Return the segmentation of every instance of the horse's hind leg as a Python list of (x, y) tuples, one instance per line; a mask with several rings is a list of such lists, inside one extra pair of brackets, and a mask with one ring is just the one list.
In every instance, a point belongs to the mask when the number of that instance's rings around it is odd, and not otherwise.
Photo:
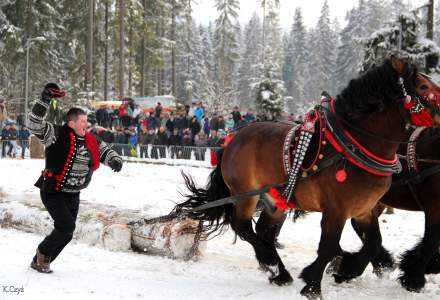
[(425, 274), (439, 274), (440, 272), (440, 253), (438, 250), (433, 256), (427, 266), (425, 272)]
[(427, 270), (429, 270), (429, 264), (438, 251), (440, 236), (440, 221), (438, 216), (433, 216), (437, 213), (432, 210), (428, 210), (434, 215), (429, 215), (429, 213), (425, 212), (425, 233), (423, 239), (413, 249), (406, 252), (403, 254), (400, 266), (402, 273), (399, 277), (399, 280), (403, 287), (409, 291), (413, 291), (417, 292), (424, 287), (426, 281), (424, 276)]
[[(285, 219), (285, 215), (283, 211), (279, 210), (272, 214), (265, 210), (261, 213), (261, 215), (256, 225), (257, 237), (261, 240), (264, 245), (265, 250), (261, 251), (261, 255), (269, 255), (269, 257), (262, 258), (259, 262), (262, 268), (267, 271), (272, 271), (270, 281), (278, 285), (283, 285), (290, 284), (293, 280), (283, 263), (277, 252), (275, 245), (275, 240), (282, 224)], [(269, 261), (274, 262), (273, 257), (278, 259), (277, 265), (270, 264), (270, 265), (265, 264), (264, 261)]]
[(363, 246), (359, 252), (351, 253), (345, 252), (338, 271), (334, 276), (337, 283), (348, 281), (362, 274), (370, 261), (372, 261), (378, 254), (381, 246), (382, 240), (377, 216), (371, 211), (361, 217), (355, 219), (352, 224), (357, 232), (361, 233), (361, 239), (363, 242)]
[[(381, 245), (379, 251), (375, 257), (371, 261), (373, 267), (373, 271), (378, 277), (382, 276), (385, 270), (390, 270), (390, 271), (395, 269), (395, 262), (390, 252)], [(362, 231), (362, 227), (358, 225), (355, 219), (352, 219), (351, 222), (353, 228), (357, 234), (364, 244), (365, 232)]]
[(342, 231), (344, 227), (346, 218), (342, 216), (338, 216), (333, 210), (331, 213), (323, 212), (321, 223), (321, 237), (318, 250), (318, 257), (314, 262), (303, 270), (300, 276), (305, 282), (306, 286), (301, 291), (301, 295), (311, 298), (316, 298), (321, 296), (321, 282), (324, 270), (326, 266), (337, 253), (338, 251), (338, 247)]
[[(285, 280), (282, 284), (286, 284), (292, 282), (292, 279), (285, 269), (284, 265), (280, 266), (280, 259), (275, 249), (273, 241), (274, 237), (272, 238), (272, 242), (266, 241), (260, 237), (256, 234), (252, 226), (252, 219), (256, 204), (259, 198), (257, 197), (253, 197), (246, 200), (242, 200), (235, 206), (231, 224), (231, 226), (240, 238), (250, 243), (253, 247), (258, 261), (263, 270), (270, 272), (270, 281), (278, 284), (282, 283), (278, 279), (281, 274)], [(276, 227), (273, 227), (263, 235), (270, 237), (273, 230), (273, 236), (275, 236)], [(261, 227), (263, 225), (257, 225), (257, 227)], [(283, 271), (287, 273), (287, 275), (283, 273)]]

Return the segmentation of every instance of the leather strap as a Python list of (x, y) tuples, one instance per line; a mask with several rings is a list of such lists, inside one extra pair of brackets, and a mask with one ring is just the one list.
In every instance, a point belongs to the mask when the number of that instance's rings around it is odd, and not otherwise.
[(414, 130), (409, 139), (409, 143), (407, 145), (407, 151), (406, 158), (409, 172), (411, 173), (416, 172), (418, 171), (417, 160), (417, 155), (416, 150), (417, 144), (416, 142), (421, 134), (427, 127), (423, 126), (422, 127), (418, 127)]
[(399, 160), (397, 159), (391, 163), (387, 163), (379, 161), (354, 144), (344, 131), (340, 128), (336, 116), (333, 112), (328, 102), (323, 102), (325, 120), (326, 120), (328, 129), (326, 133), (330, 131), (331, 135), (326, 135), (327, 138), (337, 151), (343, 154), (351, 162), (370, 173), (381, 176), (388, 176), (402, 172), (402, 167)]

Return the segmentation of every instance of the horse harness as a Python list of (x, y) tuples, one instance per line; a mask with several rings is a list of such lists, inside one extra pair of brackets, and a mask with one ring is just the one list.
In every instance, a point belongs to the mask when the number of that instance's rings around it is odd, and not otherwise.
[[(424, 127), (417, 127), (413, 132), (410, 137), (409, 142), (407, 148), (406, 156), (399, 156), (401, 160), (406, 160), (409, 176), (405, 178), (398, 180), (393, 180), (392, 187), (407, 186), (414, 200), (417, 204), (421, 210), (425, 210), (414, 188), (414, 184), (419, 184), (426, 178), (435, 174), (440, 173), (440, 161), (436, 160), (429, 160), (419, 159), (417, 156), (417, 143), (420, 139), (421, 134), (428, 128), (423, 126)], [(420, 170), (418, 164), (420, 162), (425, 162), (430, 163), (435, 165), (425, 169)]]
[[(270, 191), (271, 196), (275, 199), (275, 205), (280, 208), (285, 209), (294, 207), (293, 191), (299, 178), (303, 179), (309, 176), (312, 176), (322, 170), (335, 164), (342, 166), (335, 174), (337, 182), (341, 183), (345, 182), (347, 175), (345, 168), (345, 162), (348, 161), (362, 169), (374, 175), (381, 176), (390, 176), (401, 172), (402, 167), (397, 156), (392, 160), (386, 160), (379, 157), (370, 152), (351, 136), (350, 133), (344, 130), (336, 116), (334, 106), (334, 100), (323, 97), (321, 104), (317, 106), (311, 111), (307, 113), (305, 118), (304, 123), (293, 126), (286, 135), (283, 148), (283, 164), (285, 173), (288, 178), (287, 184), (281, 197), (275, 191)], [(313, 155), (308, 166), (304, 166), (304, 159), (309, 149), (310, 144), (314, 135), (318, 145), (316, 151)], [(324, 158), (323, 151), (328, 141), (334, 150), (332, 155), (328, 155)], [(284, 204), (280, 199), (284, 199)]]

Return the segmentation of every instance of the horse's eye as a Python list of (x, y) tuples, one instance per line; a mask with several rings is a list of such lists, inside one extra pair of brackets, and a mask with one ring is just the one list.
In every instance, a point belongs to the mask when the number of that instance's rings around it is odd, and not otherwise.
[(426, 85), (424, 84), (420, 86), (420, 89), (423, 90), (427, 90), (429, 87)]

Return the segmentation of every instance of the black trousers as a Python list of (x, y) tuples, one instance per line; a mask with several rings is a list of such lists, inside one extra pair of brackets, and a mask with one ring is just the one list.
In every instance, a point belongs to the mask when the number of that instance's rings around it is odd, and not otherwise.
[(72, 239), (79, 207), (79, 193), (47, 193), (40, 190), (40, 195), (43, 203), (50, 215), (54, 221), (54, 229), (38, 246), (39, 251), (46, 256), (50, 256), (52, 262), (58, 256), (63, 249)]

